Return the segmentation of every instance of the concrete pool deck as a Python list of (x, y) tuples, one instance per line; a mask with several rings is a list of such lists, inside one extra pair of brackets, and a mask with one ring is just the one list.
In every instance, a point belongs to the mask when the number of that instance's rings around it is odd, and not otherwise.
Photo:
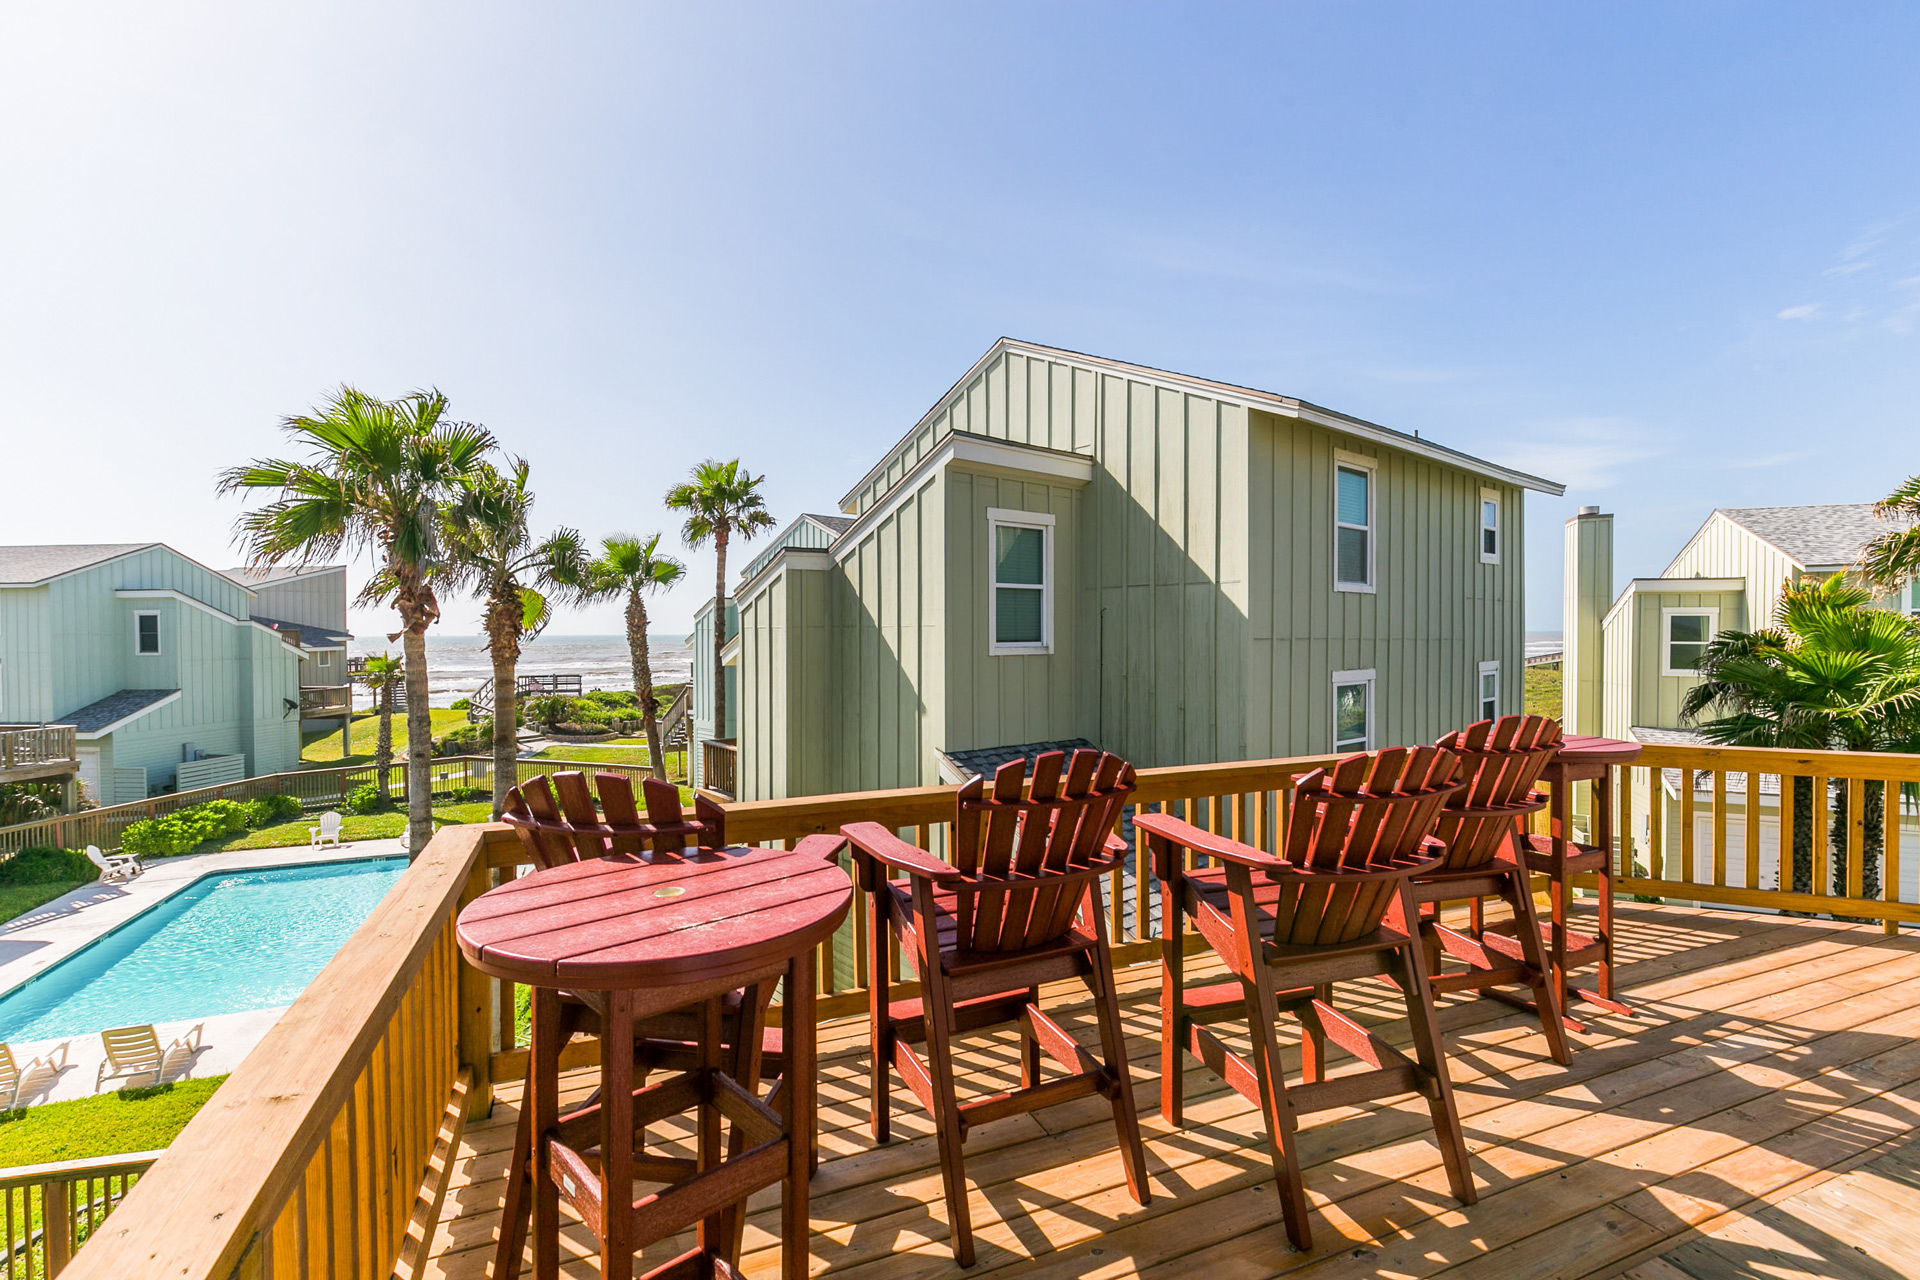
[[(403, 839), (361, 840), (320, 851), (307, 846), (228, 851), (151, 860), (143, 874), (126, 884), (90, 883), (0, 926), (0, 996), (5, 994), (208, 874), (405, 855)], [(162, 1046), (202, 1023), (201, 1051), (188, 1058), (178, 1054), (167, 1064), (166, 1081), (231, 1072), (277, 1021), (284, 1007), (156, 1024)], [(25, 1106), (92, 1096), (104, 1050), (97, 1033), (10, 1045), (18, 1065), (68, 1045), (64, 1068), (26, 1072), (17, 1105)]]

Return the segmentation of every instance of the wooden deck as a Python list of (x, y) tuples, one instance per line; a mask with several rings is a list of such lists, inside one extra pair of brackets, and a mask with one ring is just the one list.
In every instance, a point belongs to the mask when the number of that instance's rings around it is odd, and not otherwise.
[[(1598, 1017), (1567, 1070), (1553, 1066), (1529, 1017), (1492, 1000), (1450, 996), (1441, 1017), (1481, 1201), (1464, 1210), (1450, 1198), (1424, 1113), (1409, 1101), (1308, 1117), (1303, 1146), (1317, 1249), (1289, 1252), (1254, 1110), (1202, 1069), (1188, 1074), (1188, 1127), (1172, 1131), (1157, 1117), (1157, 965), (1123, 971), (1121, 985), (1155, 1198), (1143, 1209), (1127, 1197), (1106, 1104), (1096, 1097), (979, 1129), (967, 1150), (980, 1262), (963, 1273), (949, 1255), (934, 1145), (917, 1104), (896, 1102), (894, 1143), (876, 1150), (865, 1136), (865, 1021), (823, 1029), (822, 1166), (813, 1188), (814, 1273), (874, 1280), (968, 1277), (1348, 1277), (1635, 1277), (1639, 1280), (1920, 1276), (1920, 1141), (1920, 936), (1886, 937), (1879, 927), (1721, 911), (1623, 904), (1623, 987), (1639, 1018)], [(468, 1129), (433, 1246), (429, 1274), (459, 1280), (487, 1275), (517, 1097), (510, 1085), (491, 1118)], [(973, 1087), (986, 1092), (1018, 1081), (1014, 1044), (1009, 1037), (978, 1045), (965, 1059)], [(748, 1227), (745, 1268), (754, 1277), (779, 1274), (771, 1198)], [(567, 1276), (597, 1275), (591, 1242), (577, 1225), (562, 1236)], [(1380, 990), (1349, 983), (1338, 998), (1364, 1022), (1388, 1008)], [(1191, 965), (1195, 981), (1215, 971), (1209, 957)], [(576, 1097), (591, 1085), (579, 1072), (567, 1082)]]

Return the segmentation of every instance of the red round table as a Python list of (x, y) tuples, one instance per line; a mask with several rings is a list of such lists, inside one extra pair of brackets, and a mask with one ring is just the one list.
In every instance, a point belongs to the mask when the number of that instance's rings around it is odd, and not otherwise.
[[(1548, 875), (1550, 892), (1549, 955), (1552, 982), (1567, 1022), (1578, 1031), (1582, 1025), (1571, 1015), (1569, 1002), (1578, 999), (1615, 1013), (1630, 1014), (1630, 1008), (1615, 996), (1613, 899), (1613, 766), (1633, 764), (1643, 751), (1640, 743), (1570, 733), (1542, 775), (1551, 789), (1549, 834), (1531, 839), (1528, 859), (1531, 869)], [(1569, 928), (1570, 875), (1594, 873), (1598, 895), (1595, 932), (1589, 935)], [(1572, 840), (1571, 805), (1574, 788), (1580, 781), (1593, 783), (1589, 845)], [(1569, 980), (1570, 970), (1597, 966), (1595, 988), (1575, 987)]]
[[(635, 1252), (698, 1222), (698, 1246), (667, 1265), (733, 1274), (736, 1228), (748, 1194), (783, 1181), (783, 1276), (798, 1280), (808, 1271), (808, 1188), (816, 1089), (814, 948), (837, 928), (849, 909), (853, 886), (844, 871), (809, 852), (734, 848), (596, 858), (539, 870), (487, 892), (461, 912), (456, 931), (462, 954), (480, 971), (533, 988), (533, 1023), (526, 1105), (531, 1108), (534, 1270), (537, 1280), (558, 1276), (558, 1202), (563, 1196), (597, 1234), (606, 1280), (630, 1280)], [(603, 1003), (603, 1046), (629, 1044), (635, 1020), (693, 1005), (702, 1011), (697, 1067), (635, 1090), (631, 1055), (603, 1051), (599, 1104), (558, 1115), (559, 993), (563, 989)], [(774, 984), (784, 979), (785, 1074), (771, 1107), (757, 1096), (764, 1012)], [(694, 1111), (697, 1160), (635, 1152), (634, 1134), (656, 1121)], [(726, 1047), (720, 1030), (725, 996), (744, 988), (740, 1034)], [(635, 1201), (634, 1180), (670, 1184)], [(730, 1152), (722, 1159), (722, 1118), (734, 1127)]]

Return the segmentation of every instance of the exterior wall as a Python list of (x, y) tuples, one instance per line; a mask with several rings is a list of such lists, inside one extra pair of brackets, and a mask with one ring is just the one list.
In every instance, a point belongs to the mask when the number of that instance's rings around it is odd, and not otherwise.
[(837, 547), (830, 582), (830, 718), (825, 776), (832, 791), (926, 785), (938, 779), (934, 753), (947, 743), (947, 722), (945, 629), (949, 604), (943, 585), (946, 479), (937, 474), (928, 476), (881, 519)]
[(745, 800), (811, 795), (831, 789), (827, 766), (833, 756), (831, 735), (836, 727), (830, 709), (827, 683), (829, 626), (834, 571), (802, 570), (788, 567), (741, 604), (742, 654), (738, 669), (751, 674), (740, 696), (739, 798)]
[(1780, 600), (1783, 582), (1803, 576), (1802, 566), (1782, 552), (1716, 511), (1660, 576), (1664, 578), (1740, 578), (1748, 584), (1745, 603), (1751, 609), (1735, 616), (1721, 615), (1722, 630), (1752, 630), (1771, 624)]
[[(693, 630), (690, 636), (692, 740), (689, 769), (692, 786), (703, 786), (701, 742), (717, 738), (736, 738), (739, 713), (737, 666), (727, 668), (728, 708), (726, 732), (714, 732), (713, 659), (713, 603), (709, 600), (695, 616)], [(730, 599), (726, 604), (726, 639), (738, 633), (739, 615), (736, 603)]]
[(1565, 607), (1563, 615), (1562, 722), (1566, 732), (1588, 735), (1603, 735), (1604, 712), (1603, 701), (1605, 655), (1602, 625), (1612, 599), (1612, 515), (1582, 514), (1567, 522), (1565, 534)]
[(1070, 452), (1095, 452), (1097, 405), (1102, 394), (1096, 381), (1121, 381), (1081, 366), (1007, 351), (976, 373), (903, 443), (898, 445), (850, 497), (843, 509), (850, 515), (864, 514), (952, 431), (957, 431)]
[[(1477, 665), (1486, 660), (1500, 663), (1499, 711), (1506, 713), (1524, 705), (1524, 560), (1522, 491), (1473, 473), (1320, 428), (1254, 412), (1250, 429), (1251, 663), (1244, 702), (1249, 713), (1244, 754), (1256, 758), (1328, 751), (1332, 745), (1332, 673), (1375, 670), (1373, 746), (1423, 743), (1479, 718)], [(1333, 487), (1336, 449), (1376, 459), (1375, 592), (1333, 590)], [(1479, 501), (1483, 487), (1500, 495), (1503, 544), (1497, 564), (1480, 562)]]
[(1631, 726), (1680, 727), (1680, 706), (1688, 690), (1698, 683), (1697, 677), (1664, 675), (1663, 609), (1671, 608), (1718, 608), (1718, 630), (1740, 629), (1747, 614), (1744, 591), (1632, 591), (1607, 618), (1605, 643), (1607, 647), (1605, 736), (1626, 739)]
[(831, 545), (835, 535), (832, 531), (803, 515), (778, 533), (772, 542), (759, 551), (740, 572), (740, 581), (744, 583), (757, 577), (779, 552), (788, 548), (809, 549), (824, 549)]
[[(1084, 487), (1038, 477), (948, 467), (945, 472), (945, 561), (923, 565), (923, 590), (945, 592), (948, 625), (945, 630), (945, 734), (932, 748), (954, 750), (1094, 735), (1087, 714), (1090, 688), (1078, 678), (1092, 657), (1083, 620), (1090, 599), (1081, 584), (1080, 562), (1086, 551)], [(1050, 654), (991, 655), (989, 602), (995, 557), (987, 516), (989, 507), (1053, 515), (1052, 548), (1053, 632)]]
[[(130, 723), (100, 743), (104, 768), (146, 767), (150, 785), (163, 786), (172, 780), (186, 742), (212, 754), (244, 753), (251, 774), (292, 768), (299, 760), (298, 714), (286, 712), (284, 698), (298, 703), (299, 655), (270, 631), (248, 622), (250, 597), (246, 588), (163, 547), (153, 547), (28, 589), (0, 591), (0, 668), (5, 680), (5, 714), (26, 722), (53, 720), (127, 687), (180, 689), (182, 697)], [(160, 616), (161, 654), (143, 656), (135, 652), (135, 614), (150, 611)], [(217, 614), (172, 597), (125, 598), (114, 594), (121, 590), (172, 590), (204, 603)]]
[(255, 586), (251, 612), (255, 615), (341, 632), (347, 631), (347, 595), (345, 566), (317, 570)]

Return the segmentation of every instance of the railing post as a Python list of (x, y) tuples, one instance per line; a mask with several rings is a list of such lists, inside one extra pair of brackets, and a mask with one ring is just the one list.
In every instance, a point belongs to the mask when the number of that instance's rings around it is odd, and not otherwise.
[(46, 1253), (46, 1274), (50, 1277), (59, 1275), (71, 1259), (73, 1227), (70, 1210), (70, 1185), (65, 1179), (57, 1178), (43, 1187), (42, 1217), (43, 1237)]
[[(459, 1062), (472, 1071), (472, 1085), (468, 1094), (467, 1117), (469, 1121), (490, 1117), (493, 1101), (491, 1063), (494, 1050), (494, 982), (456, 954), (458, 969), (457, 996), (457, 1037)], [(490, 888), (491, 870), (487, 846), (485, 840), (460, 895), (459, 904), (463, 908)]]

